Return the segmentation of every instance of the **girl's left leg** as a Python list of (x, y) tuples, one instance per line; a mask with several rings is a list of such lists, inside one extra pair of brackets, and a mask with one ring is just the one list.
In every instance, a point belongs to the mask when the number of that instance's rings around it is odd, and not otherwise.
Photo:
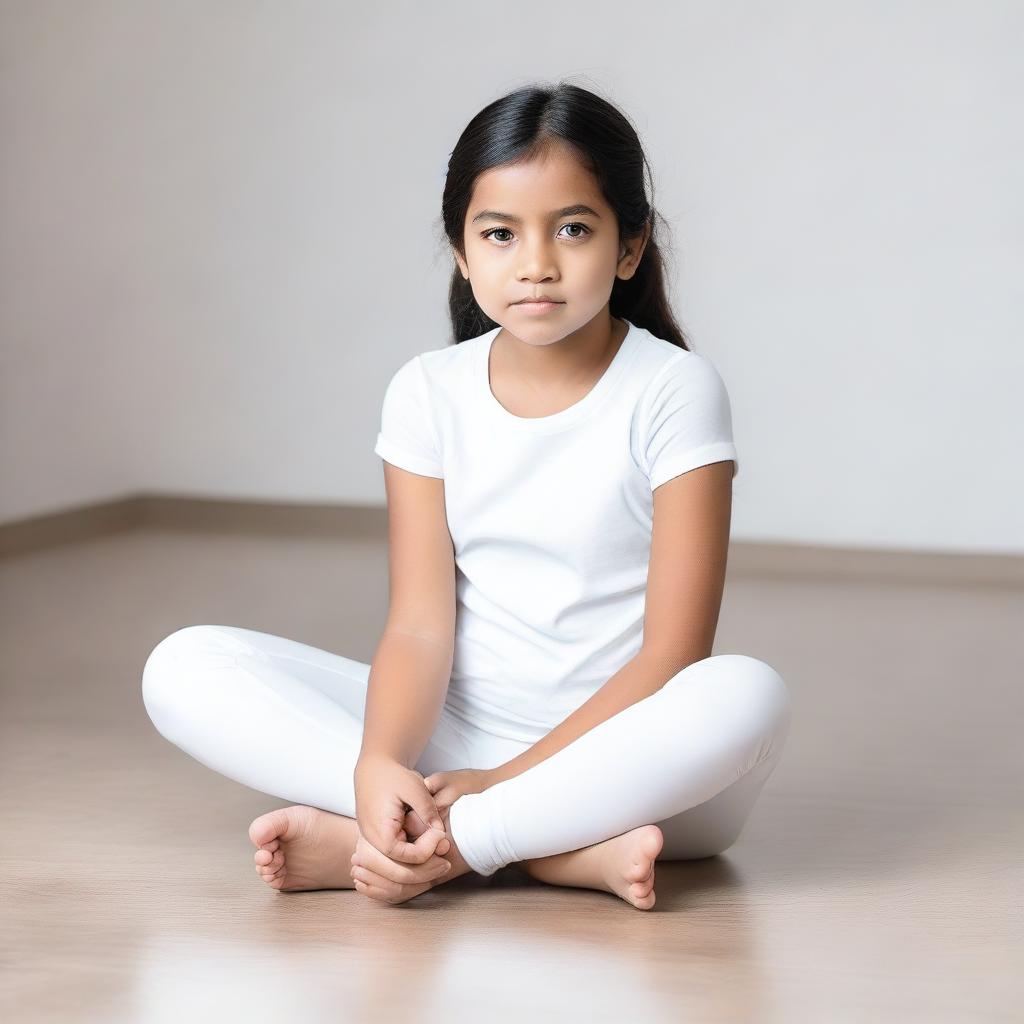
[(687, 666), (654, 694), (610, 718), (536, 766), (484, 792), (463, 796), (451, 806), (449, 822), (454, 841), (471, 869), (488, 876), (509, 863), (547, 857), (588, 847), (648, 823), (659, 823), (666, 837), (659, 859), (682, 859), (716, 854), (735, 841), (765, 781), (777, 765), (788, 732), (791, 715), (789, 694), (779, 674), (764, 662), (746, 655), (716, 655)]

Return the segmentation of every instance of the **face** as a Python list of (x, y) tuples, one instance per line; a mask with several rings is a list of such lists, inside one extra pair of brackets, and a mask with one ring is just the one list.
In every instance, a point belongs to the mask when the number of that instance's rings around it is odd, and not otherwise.
[[(618, 221), (590, 174), (567, 148), (553, 145), (541, 158), (522, 164), (492, 168), (477, 178), (464, 226), (465, 259), (455, 253), (461, 273), (469, 280), (476, 301), (489, 317), (523, 342), (542, 345), (553, 343), (586, 326), (606, 311), (615, 278), (629, 279), (635, 272), (648, 236), (620, 243)], [(550, 296), (558, 302), (547, 309), (515, 304), (522, 298), (540, 295)]]

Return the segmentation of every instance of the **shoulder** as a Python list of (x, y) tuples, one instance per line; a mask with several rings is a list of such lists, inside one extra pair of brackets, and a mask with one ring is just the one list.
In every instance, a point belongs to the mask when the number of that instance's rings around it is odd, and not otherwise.
[(739, 471), (733, 434), (731, 404), (725, 385), (713, 361), (705, 355), (665, 342), (655, 346), (650, 346), (643, 389), (636, 406), (631, 434), (635, 460), (650, 477), (652, 488), (679, 474), (710, 462), (731, 460), (735, 463), (733, 476)]
[(476, 339), (458, 344), (424, 350), (404, 359), (393, 372), (388, 387), (397, 390), (408, 388), (426, 388), (432, 390), (440, 385), (462, 365), (468, 363), (471, 357), (472, 346)]
[(474, 358), (482, 341), (482, 337), (469, 339), (458, 343), (450, 343), (440, 347), (424, 351), (416, 357), (423, 373), (431, 387), (443, 391), (449, 383), (453, 383), (469, 371), (475, 362)]
[(643, 377), (643, 385), (638, 404), (638, 412), (649, 413), (668, 404), (704, 399), (727, 399), (725, 384), (712, 359), (702, 353), (685, 349), (646, 332), (636, 370)]
[(406, 358), (393, 373), (392, 378), (396, 386), (411, 385), (415, 382), (416, 386), (423, 384), (431, 391), (437, 388), (443, 388), (446, 382), (456, 376), (471, 364), (478, 339), (473, 338), (460, 343), (424, 350)]

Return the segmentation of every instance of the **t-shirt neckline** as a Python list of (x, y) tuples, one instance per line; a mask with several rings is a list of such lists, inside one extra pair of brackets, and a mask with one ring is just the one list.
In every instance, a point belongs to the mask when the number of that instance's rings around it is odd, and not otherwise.
[(640, 331), (632, 322), (623, 317), (618, 317), (628, 324), (627, 332), (614, 357), (602, 375), (586, 395), (565, 409), (550, 415), (538, 417), (521, 417), (510, 412), (498, 401), (491, 390), (489, 378), (489, 356), (491, 347), (501, 329), (501, 324), (483, 336), (478, 349), (477, 370), (477, 383), (484, 403), (495, 418), (518, 430), (535, 433), (544, 433), (559, 430), (576, 423), (594, 409), (616, 384), (638, 344)]

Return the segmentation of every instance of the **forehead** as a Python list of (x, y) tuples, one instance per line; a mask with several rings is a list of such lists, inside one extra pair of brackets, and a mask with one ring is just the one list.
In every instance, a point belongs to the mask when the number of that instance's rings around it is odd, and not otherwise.
[(522, 214), (547, 215), (552, 209), (576, 203), (584, 203), (603, 213), (607, 208), (594, 177), (571, 152), (562, 147), (552, 147), (541, 156), (528, 161), (491, 168), (481, 174), (476, 180), (469, 209), (469, 219), (484, 208), (496, 208)]

